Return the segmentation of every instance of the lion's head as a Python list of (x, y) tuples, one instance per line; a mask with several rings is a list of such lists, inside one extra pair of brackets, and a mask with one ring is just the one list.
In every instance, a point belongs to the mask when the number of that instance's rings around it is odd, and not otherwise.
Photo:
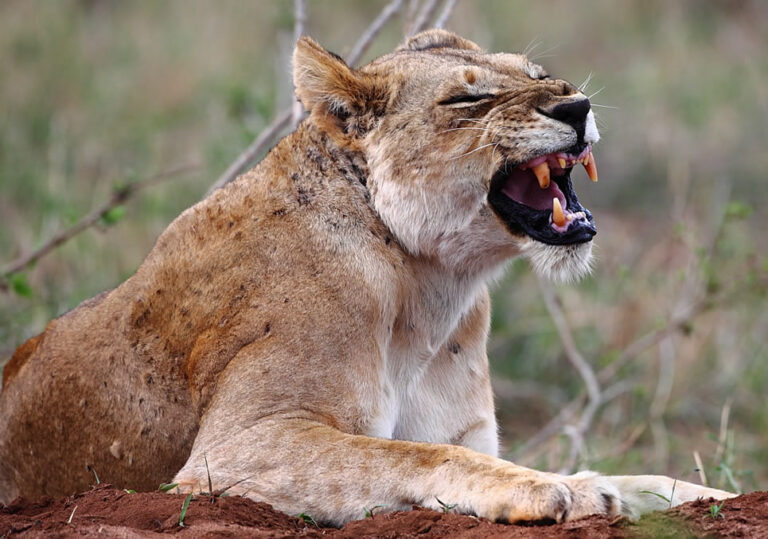
[(299, 41), (294, 58), (296, 93), (311, 113), (312, 121), (325, 123), (328, 129), (364, 153), (370, 170), (369, 184), (373, 206), (404, 247), (413, 254), (436, 257), (462, 271), (485, 271), (514, 255), (525, 254), (540, 273), (563, 280), (578, 278), (588, 271), (595, 228), (592, 216), (578, 201), (569, 176), (574, 165), (583, 163), (593, 181), (597, 179), (591, 146), (599, 137), (588, 98), (569, 82), (549, 77), (543, 68), (520, 54), (486, 53), (478, 45), (445, 31), (433, 30), (416, 35), (395, 51), (355, 71), (306, 37)]

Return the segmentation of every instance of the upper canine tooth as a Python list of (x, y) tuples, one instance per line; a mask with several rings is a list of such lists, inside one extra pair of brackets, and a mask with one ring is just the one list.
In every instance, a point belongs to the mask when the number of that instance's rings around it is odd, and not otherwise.
[(561, 205), (559, 200), (556, 196), (553, 200), (553, 211), (552, 218), (554, 223), (558, 226), (563, 227), (566, 223), (566, 219)]
[(558, 161), (560, 168), (565, 169), (566, 167), (566, 161), (564, 158), (560, 157), (559, 156)]
[(550, 184), (550, 169), (548, 163), (545, 161), (535, 166), (532, 169), (537, 178), (539, 184), (542, 189), (548, 188)]
[(594, 157), (590, 151), (587, 157), (587, 161), (584, 166), (589, 177), (591, 181), (596, 182), (598, 181), (597, 169)]

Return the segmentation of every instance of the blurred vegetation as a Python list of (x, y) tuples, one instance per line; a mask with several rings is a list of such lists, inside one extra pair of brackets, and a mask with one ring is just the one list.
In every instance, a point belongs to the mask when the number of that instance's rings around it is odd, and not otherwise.
[[(490, 50), (529, 51), (550, 72), (579, 84), (592, 73), (587, 92), (600, 107), (596, 109), (603, 139), (595, 149), (601, 181), (595, 186), (576, 174), (582, 200), (594, 212), (599, 229), (596, 271), (587, 281), (556, 289), (579, 350), (597, 371), (615, 361), (638, 337), (666, 326), (675, 314), (696, 307), (674, 331), (627, 362), (602, 388), (621, 382), (617, 396), (597, 411), (578, 464), (607, 472), (650, 472), (697, 480), (692, 452), (699, 451), (709, 480), (720, 487), (768, 488), (768, 353), (766, 349), (768, 270), (764, 176), (768, 165), (768, 3), (758, 1), (564, 1), (539, 2), (462, 0), (448, 26)], [(292, 2), (283, 0), (253, 2), (185, 0), (123, 2), (104, 0), (10, 0), (0, 3), (0, 260), (5, 263), (37, 246), (109, 198), (116, 187), (196, 159), (200, 169), (146, 190), (25, 272), (13, 276), (10, 291), (0, 295), (0, 365), (27, 338), (41, 332), (47, 321), (100, 291), (116, 286), (136, 269), (158, 235), (178, 213), (201, 198), (213, 181), (279, 110), (292, 103), (288, 60), (292, 45)], [(583, 391), (583, 383), (568, 362), (536, 281), (524, 263), (516, 261), (496, 291), (490, 350), (505, 448), (522, 463), (558, 470), (569, 444), (562, 434), (527, 452), (521, 445)], [(310, 0), (308, 32), (331, 50), (344, 54), (385, 2)], [(391, 22), (366, 57), (390, 51), (403, 37), (403, 18)]]

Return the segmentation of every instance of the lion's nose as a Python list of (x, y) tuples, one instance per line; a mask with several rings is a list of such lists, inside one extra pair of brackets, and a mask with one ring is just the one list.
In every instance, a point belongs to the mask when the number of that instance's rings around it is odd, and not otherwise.
[(588, 97), (576, 100), (558, 104), (541, 110), (542, 113), (553, 119), (567, 124), (573, 127), (577, 132), (580, 140), (583, 136), (587, 116), (591, 107)]

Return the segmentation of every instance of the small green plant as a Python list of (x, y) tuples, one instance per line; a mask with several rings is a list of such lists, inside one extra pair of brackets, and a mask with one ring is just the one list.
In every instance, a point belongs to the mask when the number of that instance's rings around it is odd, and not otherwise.
[(723, 501), (719, 504), (712, 504), (709, 509), (710, 515), (712, 519), (722, 518), (725, 519), (724, 515), (721, 511), (725, 501)]
[(135, 490), (131, 489), (123, 489), (124, 491), (125, 492), (129, 494), (135, 494), (136, 492)]
[(161, 483), (158, 489), (160, 491), (164, 492), (168, 492), (178, 486), (178, 483)]
[(671, 508), (673, 503), (674, 494), (675, 492), (677, 479), (676, 478), (673, 482), (670, 498), (656, 492), (644, 490), (638, 492), (653, 495), (663, 500), (669, 504), (669, 508)]
[(720, 465), (715, 468), (715, 470), (720, 472), (725, 478), (729, 486), (729, 488), (737, 493), (741, 493), (742, 491), (741, 485), (737, 481), (733, 471), (729, 465), (724, 461)]
[(211, 499), (212, 503), (215, 499), (212, 487), (212, 482), (206, 455), (204, 455), (204, 461), (206, 469), (208, 485), (209, 488), (208, 493), (212, 498)]
[(440, 506), (441, 506), (441, 510), (445, 513), (449, 513), (459, 504), (448, 504), (441, 501), (436, 495), (435, 498)]
[(365, 507), (363, 507), (365, 516), (365, 518), (372, 518), (374, 515), (376, 510), (379, 509), (386, 507), (383, 505), (375, 505), (369, 509)]
[(185, 499), (180, 513), (179, 522), (179, 527), (184, 527), (184, 519), (186, 515), (189, 505), (193, 498), (193, 493), (190, 492)]
[(298, 516), (299, 519), (308, 524), (312, 525), (316, 527), (319, 527), (316, 522), (311, 516), (307, 514), (302, 512)]
[(90, 466), (87, 466), (88, 470), (90, 470), (93, 474), (95, 478), (96, 484), (98, 485), (100, 484), (100, 480), (95, 469)]

